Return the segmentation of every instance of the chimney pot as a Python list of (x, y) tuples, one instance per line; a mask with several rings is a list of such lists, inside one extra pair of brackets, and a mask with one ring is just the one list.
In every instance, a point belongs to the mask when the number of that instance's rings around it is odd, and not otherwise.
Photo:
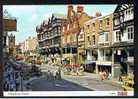
[(102, 16), (101, 12), (96, 12), (96, 17)]
[(84, 7), (82, 6), (77, 6), (77, 11), (78, 13), (82, 13), (84, 9)]
[(73, 6), (71, 5), (69, 5), (68, 8), (68, 16), (71, 16), (71, 14), (73, 10)]

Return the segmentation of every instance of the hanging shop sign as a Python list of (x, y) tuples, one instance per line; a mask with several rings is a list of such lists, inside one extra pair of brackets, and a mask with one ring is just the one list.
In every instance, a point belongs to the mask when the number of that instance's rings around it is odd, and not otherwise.
[(4, 31), (17, 31), (17, 20), (16, 19), (14, 20), (8, 19), (4, 19)]

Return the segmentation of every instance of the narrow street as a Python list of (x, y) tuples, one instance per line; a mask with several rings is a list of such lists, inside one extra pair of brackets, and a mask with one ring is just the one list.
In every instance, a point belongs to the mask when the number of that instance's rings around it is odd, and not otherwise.
[[(62, 72), (62, 79), (60, 80), (51, 80), (53, 79), (48, 80), (46, 76), (46, 73), (44, 73), (43, 77), (30, 81), (31, 86), (31, 90), (36, 91), (93, 91), (91, 90), (100, 91), (106, 91), (121, 90), (121, 85), (120, 88), (118, 84), (118, 86), (113, 85), (110, 80), (109, 83), (108, 83), (104, 81), (98, 80), (98, 76), (97, 78), (95, 74), (93, 74), (93, 75), (89, 73), (85, 73), (85, 75), (84, 76), (80, 76), (64, 75)], [(41, 68), (46, 71), (56, 69), (56, 67), (46, 65), (42, 65)]]

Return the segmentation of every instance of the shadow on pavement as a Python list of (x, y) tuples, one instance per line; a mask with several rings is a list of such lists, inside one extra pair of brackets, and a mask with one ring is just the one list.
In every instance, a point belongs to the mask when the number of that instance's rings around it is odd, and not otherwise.
[(32, 91), (92, 91), (92, 90), (82, 86), (76, 83), (74, 83), (70, 81), (62, 79), (60, 80), (49, 80), (42, 78), (44, 79), (38, 79), (31, 82), (31, 87)]

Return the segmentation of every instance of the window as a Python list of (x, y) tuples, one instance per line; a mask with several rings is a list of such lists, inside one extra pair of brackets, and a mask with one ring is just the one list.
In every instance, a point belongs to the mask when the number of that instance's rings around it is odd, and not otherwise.
[(102, 20), (100, 20), (99, 23), (99, 29), (102, 29)]
[(131, 8), (131, 14), (133, 14), (133, 8)]
[(123, 22), (124, 21), (124, 17), (122, 16), (120, 16), (120, 22)]
[(90, 25), (87, 25), (88, 30), (90, 27)]
[(65, 32), (65, 27), (63, 26), (62, 30), (63, 28), (63, 32)]
[(76, 24), (74, 21), (73, 28), (75, 28), (75, 24)]
[(58, 33), (60, 33), (61, 29), (61, 27), (58, 27)]
[(88, 41), (90, 41), (90, 37), (89, 36), (87, 37)]
[(115, 26), (116, 25), (119, 25), (119, 19), (117, 17), (114, 21)]
[(104, 42), (104, 33), (100, 33), (99, 38), (99, 42), (101, 42), (99, 43)]
[(130, 9), (128, 9), (128, 15), (132, 14), (131, 13)]
[(126, 11), (126, 16), (127, 14), (127, 9)]
[(134, 36), (134, 28), (133, 27), (129, 27), (128, 30), (128, 39), (133, 39), (134, 38), (133, 34)]
[(92, 23), (93, 29), (94, 32), (95, 30), (95, 23)]
[(121, 41), (121, 35), (120, 31), (117, 31), (116, 34), (116, 41)]
[(80, 39), (83, 39), (83, 34), (80, 34)]
[(89, 46), (90, 44), (91, 46), (91, 41), (89, 36), (87, 38)]
[(95, 27), (95, 23), (93, 23), (93, 27)]
[(108, 17), (106, 20), (106, 26), (108, 27), (110, 23), (110, 21)]
[(71, 42), (74, 41), (73, 35), (70, 35), (70, 40)]
[(108, 33), (105, 33), (105, 41), (108, 41)]
[(69, 23), (67, 26), (67, 30), (69, 30)]
[(92, 36), (93, 40), (93, 45), (95, 45), (95, 35)]
[(99, 41), (100, 43), (104, 43), (104, 42), (108, 41), (108, 32), (102, 32), (104, 33), (100, 33), (99, 37)]

